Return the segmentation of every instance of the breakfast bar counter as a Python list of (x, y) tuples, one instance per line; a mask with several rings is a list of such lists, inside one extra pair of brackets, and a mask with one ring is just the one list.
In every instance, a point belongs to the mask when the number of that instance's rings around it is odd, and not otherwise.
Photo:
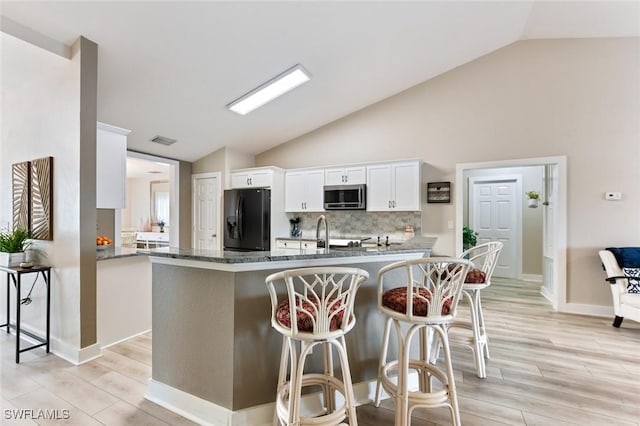
[[(270, 326), (271, 309), (265, 279), (271, 273), (287, 269), (316, 266), (345, 266), (361, 268), (369, 272), (370, 277), (357, 293), (355, 310), (357, 325), (346, 337), (353, 381), (361, 402), (367, 402), (371, 396), (371, 381), (375, 379), (384, 322), (376, 307), (376, 282), (378, 269), (394, 261), (429, 256), (435, 239), (416, 238), (406, 243), (387, 247), (307, 250), (291, 249), (257, 252), (206, 251), (165, 248), (150, 250), (148, 254), (152, 265), (152, 378), (148, 387), (147, 398), (201, 424), (227, 425), (238, 424), (269, 424), (272, 420), (282, 338)], [(311, 365), (320, 365), (320, 354), (313, 354)]]

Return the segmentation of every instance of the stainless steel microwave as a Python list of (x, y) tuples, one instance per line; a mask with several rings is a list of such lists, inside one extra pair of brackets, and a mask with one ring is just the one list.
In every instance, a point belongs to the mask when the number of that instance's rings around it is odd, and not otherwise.
[(366, 184), (359, 184), (357, 185), (346, 185), (324, 186), (324, 208), (327, 210), (366, 210)]

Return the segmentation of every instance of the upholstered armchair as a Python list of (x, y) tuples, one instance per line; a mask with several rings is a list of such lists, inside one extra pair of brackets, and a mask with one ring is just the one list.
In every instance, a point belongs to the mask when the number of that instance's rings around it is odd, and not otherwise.
[(640, 322), (640, 247), (629, 247), (625, 248), (609, 248), (598, 252), (607, 275), (606, 279), (611, 285), (613, 303), (615, 318), (612, 326), (619, 328), (624, 318), (628, 318)]

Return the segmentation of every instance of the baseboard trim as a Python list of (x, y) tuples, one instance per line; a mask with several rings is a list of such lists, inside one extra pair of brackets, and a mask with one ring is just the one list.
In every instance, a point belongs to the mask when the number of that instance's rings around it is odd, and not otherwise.
[(521, 276), (521, 280), (531, 282), (543, 282), (543, 276), (538, 274), (522, 274)]
[[(243, 426), (247, 425), (260, 426), (272, 426), (275, 403), (269, 403), (234, 411), (228, 409), (185, 392), (160, 382), (150, 379), (145, 398), (196, 423), (207, 426)], [(354, 396), (357, 406), (367, 404), (375, 400), (376, 379), (354, 384)], [(313, 393), (302, 396), (301, 412), (310, 413), (316, 412), (321, 403), (321, 393)], [(418, 380), (417, 373), (413, 372), (409, 374), (409, 389), (418, 390)], [(382, 400), (389, 397), (383, 389)]]
[(542, 286), (540, 290), (540, 294), (549, 302), (553, 305), (553, 303), (555, 299), (554, 295), (549, 291), (549, 289), (543, 286)]
[(51, 352), (52, 352), (59, 357), (75, 365), (80, 365), (89, 362), (102, 356), (101, 348), (99, 344), (96, 343), (84, 348), (78, 349), (56, 339), (52, 339), (51, 344)]
[(567, 303), (558, 310), (564, 313), (586, 315), (604, 317), (612, 317), (613, 319), (614, 314), (613, 307), (609, 306), (591, 305), (571, 303)]
[(134, 334), (130, 336), (108, 344), (101, 346), (102, 349), (106, 349), (112, 346), (125, 342), (129, 340), (148, 333), (152, 331), (153, 330), (149, 329), (144, 331)]

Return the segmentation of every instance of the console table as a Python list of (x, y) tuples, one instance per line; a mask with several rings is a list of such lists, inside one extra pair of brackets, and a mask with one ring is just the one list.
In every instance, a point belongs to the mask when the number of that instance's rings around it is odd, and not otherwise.
[[(34, 349), (39, 347), (46, 346), (46, 352), (49, 353), (50, 349), (50, 301), (51, 285), (50, 276), (51, 266), (37, 265), (30, 268), (10, 267), (0, 267), (0, 271), (7, 273), (7, 290), (6, 323), (0, 325), (0, 328), (7, 326), (7, 333), (10, 333), (10, 328), (16, 329), (16, 363), (20, 363), (20, 353)], [(41, 275), (47, 288), (46, 305), (46, 337), (43, 338), (21, 328), (21, 276), (33, 273)], [(10, 323), (10, 285), (12, 281), (16, 290), (16, 321), (15, 325)], [(30, 337), (40, 343), (26, 348), (20, 348), (20, 337), (21, 333)]]

